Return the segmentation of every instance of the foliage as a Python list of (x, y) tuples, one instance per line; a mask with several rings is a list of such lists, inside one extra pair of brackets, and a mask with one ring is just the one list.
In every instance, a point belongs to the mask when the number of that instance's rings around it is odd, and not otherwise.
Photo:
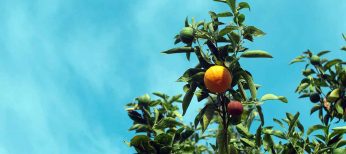
[(178, 95), (170, 97), (168, 95), (157, 92), (156, 93), (152, 93), (160, 99), (152, 100), (148, 94), (136, 98), (136, 102), (128, 103), (127, 106), (127, 111), (129, 116), (133, 121), (133, 126), (128, 130), (141, 134), (132, 138), (129, 145), (134, 147), (138, 153), (200, 153), (204, 152), (211, 153), (207, 146), (197, 143), (203, 140), (206, 141), (210, 135), (205, 134), (201, 135), (201, 128), (195, 128), (192, 124), (188, 125), (181, 123), (182, 115), (179, 113), (177, 103), (182, 103), (181, 96), (183, 95)]
[[(129, 116), (134, 122), (130, 130), (140, 134), (133, 137), (129, 145), (134, 147), (138, 153), (254, 153), (281, 153), (285, 154), (298, 153), (331, 153), (332, 151), (341, 153), (345, 152), (346, 141), (342, 137), (346, 131), (346, 127), (340, 127), (332, 128), (330, 124), (334, 119), (345, 120), (346, 114), (345, 109), (346, 101), (345, 94), (346, 81), (342, 80), (346, 72), (341, 59), (329, 60), (319, 58), (330, 51), (323, 51), (314, 56), (309, 50), (295, 59), (290, 63), (302, 62), (306, 61), (312, 64), (307, 64), (303, 72), (304, 78), (296, 90), (302, 97), (309, 97), (314, 93), (321, 94), (320, 103), (311, 109), (311, 113), (318, 111), (322, 124), (315, 125), (306, 130), (299, 120), (300, 113), (292, 114), (286, 112), (286, 118), (280, 119), (273, 119), (282, 129), (278, 130), (272, 126), (265, 126), (265, 121), (262, 110), (262, 106), (265, 101), (276, 100), (287, 103), (287, 98), (273, 94), (265, 94), (259, 100), (257, 93), (260, 86), (256, 84), (250, 71), (242, 67), (239, 60), (243, 58), (273, 58), (268, 52), (256, 49), (251, 50), (245, 46), (245, 42), (252, 43), (255, 37), (266, 35), (263, 31), (256, 27), (245, 24), (244, 10), (250, 10), (250, 5), (246, 2), (238, 3), (234, 0), (213, 0), (227, 5), (231, 11), (217, 13), (210, 10), (211, 21), (205, 21), (185, 20), (185, 27), (175, 37), (175, 44), (180, 46), (161, 52), (167, 54), (185, 54), (188, 61), (192, 54), (197, 56), (198, 62), (194, 68), (187, 69), (177, 81), (186, 83), (183, 89), (185, 93), (181, 100), (182, 94), (171, 97), (161, 93), (152, 93), (161, 99), (151, 100), (149, 95), (138, 97), (136, 101), (127, 105)], [(232, 75), (232, 84), (225, 92), (217, 93), (212, 92), (206, 88), (203, 78), (207, 69), (216, 65), (224, 66)], [(198, 102), (205, 101), (205, 105), (197, 114), (193, 124), (187, 125), (180, 120), (185, 115), (194, 97), (196, 97)], [(230, 101), (239, 101), (244, 107), (243, 113), (238, 116), (231, 116), (227, 111), (227, 106)], [(209, 137), (215, 139), (215, 143), (206, 144)], [(181, 103), (182, 116), (176, 104)], [(320, 129), (323, 133), (310, 136)], [(216, 126), (210, 129), (209, 125)]]

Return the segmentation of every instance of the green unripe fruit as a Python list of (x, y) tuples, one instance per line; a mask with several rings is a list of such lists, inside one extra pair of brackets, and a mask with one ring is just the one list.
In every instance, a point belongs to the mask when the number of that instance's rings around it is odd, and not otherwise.
[(189, 27), (184, 27), (180, 32), (180, 40), (184, 43), (188, 44), (192, 43), (192, 42), (194, 38), (194, 32), (193, 28)]
[(310, 63), (314, 65), (319, 65), (320, 63), (320, 57), (316, 55), (313, 55), (310, 59)]
[(314, 93), (310, 95), (310, 101), (314, 103), (316, 103), (320, 101), (320, 97), (319, 93)]

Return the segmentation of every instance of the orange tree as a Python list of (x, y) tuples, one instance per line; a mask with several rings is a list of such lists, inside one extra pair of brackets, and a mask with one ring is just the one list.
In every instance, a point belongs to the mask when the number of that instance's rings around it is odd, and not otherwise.
[[(234, 0), (213, 0), (228, 5), (231, 11), (218, 13), (210, 11), (211, 21), (192, 21), (185, 20), (185, 27), (175, 36), (175, 44), (182, 44), (183, 46), (164, 51), (165, 54), (186, 54), (186, 59), (190, 60), (191, 53), (197, 56), (198, 62), (194, 68), (187, 69), (177, 81), (187, 83), (183, 88), (185, 94), (181, 100), (182, 94), (171, 97), (161, 93), (152, 93), (160, 99), (152, 100), (149, 95), (140, 96), (133, 102), (126, 105), (129, 116), (134, 122), (130, 130), (140, 134), (133, 137), (129, 143), (139, 153), (261, 153), (265, 152), (274, 153), (329, 153), (334, 149), (342, 153), (346, 142), (342, 137), (346, 130), (345, 127), (330, 128), (330, 122), (335, 118), (341, 119), (345, 114), (345, 74), (342, 70), (343, 60), (321, 61), (319, 57), (327, 52), (322, 52), (317, 55), (307, 52), (303, 55), (296, 58), (292, 63), (308, 60), (316, 70), (310, 69), (303, 72), (306, 77), (298, 87), (296, 92), (303, 93), (301, 97), (310, 97), (311, 102), (322, 102), (311, 110), (319, 111), (322, 124), (313, 126), (304, 133), (304, 127), (299, 120), (299, 113), (294, 114), (286, 113), (286, 117), (281, 120), (273, 118), (275, 122), (281, 126), (283, 130), (276, 130), (271, 126), (265, 126), (262, 110), (263, 102), (269, 100), (277, 100), (287, 103), (286, 97), (271, 94), (267, 94), (258, 99), (257, 92), (259, 85), (255, 84), (252, 74), (240, 65), (239, 60), (243, 58), (273, 58), (268, 52), (260, 50), (249, 50), (243, 43), (247, 41), (253, 42), (254, 38), (265, 34), (262, 30), (245, 24), (245, 16), (242, 11), (251, 7), (245, 2), (238, 3)], [(180, 118), (185, 115), (194, 95), (199, 102), (206, 101), (205, 105), (197, 114), (193, 123), (188, 125), (184, 124)], [(326, 101), (321, 98), (322, 88), (327, 84), (332, 91), (326, 95)], [(314, 137), (308, 136), (316, 130), (325, 130), (323, 135), (318, 134)], [(216, 125), (207, 131), (208, 126), (213, 124)], [(210, 138), (215, 139), (215, 143), (210, 143)], [(181, 103), (181, 111), (176, 104)], [(261, 123), (252, 123), (258, 119)], [(319, 77), (313, 77), (314, 73)], [(328, 111), (324, 115), (323, 111)], [(306, 90), (309, 86), (310, 91)]]

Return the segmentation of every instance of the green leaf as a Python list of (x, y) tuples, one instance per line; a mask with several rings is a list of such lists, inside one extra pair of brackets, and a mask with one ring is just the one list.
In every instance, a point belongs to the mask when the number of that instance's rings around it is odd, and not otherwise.
[(149, 137), (148, 137), (145, 135), (139, 135), (135, 136), (131, 139), (130, 144), (132, 146), (138, 147), (139, 146), (143, 145), (143, 143), (148, 143), (150, 141)]
[(338, 142), (336, 146), (336, 148), (338, 148), (346, 145), (346, 140), (342, 140)]
[(305, 62), (305, 60), (299, 59), (295, 59), (291, 61), (290, 64), (293, 64), (299, 62)]
[(344, 46), (340, 49), (346, 51), (346, 46)]
[(171, 98), (168, 102), (171, 103), (175, 102), (179, 100), (181, 98), (182, 94), (178, 94), (180, 95), (176, 95), (172, 97)]
[(169, 50), (163, 51), (161, 52), (167, 54), (184, 53), (193, 52), (194, 52), (193, 48), (191, 47), (179, 47), (177, 48), (173, 48)]
[(302, 83), (297, 87), (296, 92), (300, 93), (301, 92), (305, 89), (311, 84), (308, 83)]
[(333, 128), (333, 131), (337, 133), (341, 133), (339, 134), (343, 133), (341, 134), (346, 133), (346, 126), (340, 126), (342, 127), (337, 127)]
[(298, 111), (293, 118), (294, 119), (290, 119), (290, 122), (288, 132), (289, 135), (293, 132), (294, 128), (295, 125), (298, 120), (300, 114)]
[(236, 33), (232, 31), (231, 33), (227, 34), (227, 35), (232, 42), (234, 44), (238, 44), (240, 41), (240, 36)]
[(240, 74), (245, 80), (248, 85), (249, 86), (252, 100), (255, 100), (257, 97), (257, 90), (252, 77), (245, 71), (241, 71)]
[(317, 111), (317, 110), (321, 109), (322, 106), (320, 105), (315, 105), (315, 106), (311, 108), (310, 115)]
[(184, 25), (185, 23), (185, 27), (189, 27), (188, 18), (187, 16), (185, 19)]
[(207, 104), (206, 107), (205, 113), (203, 114), (202, 119), (202, 132), (204, 132), (207, 128), (213, 118), (215, 109), (214, 104)]
[(242, 125), (244, 124), (238, 124), (237, 126), (236, 124), (236, 128), (239, 133), (247, 137), (248, 138), (252, 137), (252, 135), (247, 128)]
[(170, 146), (168, 145), (172, 145), (171, 144), (173, 137), (174, 136), (164, 133), (161, 134), (156, 136), (154, 140), (163, 145)]
[(230, 12), (221, 12), (223, 13), (219, 13), (215, 16), (220, 17), (229, 17), (234, 15)]
[(260, 105), (256, 105), (256, 107), (260, 117), (262, 127), (264, 124), (264, 118), (261, 106)]
[(137, 132), (144, 132), (148, 131), (148, 125), (142, 124), (135, 124), (129, 128), (129, 131), (131, 131), (135, 130)]
[(277, 96), (273, 94), (264, 94), (266, 95), (262, 96), (261, 101), (272, 100), (279, 100), (285, 103), (289, 102), (288, 101), (286, 97), (282, 96)]
[(268, 52), (260, 50), (248, 50), (241, 54), (241, 57), (248, 58), (273, 58)]
[(201, 72), (204, 72), (204, 70), (199, 68), (191, 68), (186, 71), (184, 73), (177, 81), (178, 82), (187, 82), (191, 80), (193, 76)]
[(207, 106), (205, 106), (202, 110), (201, 109), (195, 118), (194, 123), (195, 129), (196, 129), (198, 125), (202, 119), (202, 118), (205, 113)]
[(219, 36), (223, 36), (233, 31), (233, 30), (237, 30), (239, 28), (236, 26), (227, 26), (219, 32)]
[(335, 105), (335, 107), (336, 111), (340, 114), (343, 114), (344, 112), (342, 105), (342, 99), (339, 99)]
[(335, 59), (331, 60), (326, 63), (325, 64), (323, 67), (324, 70), (328, 70), (330, 68), (334, 65), (339, 64), (337, 63), (342, 63), (342, 60), (340, 59)]
[(228, 2), (225, 0), (215, 0), (213, 1), (226, 3)]
[(193, 135), (194, 132), (195, 131), (189, 128), (188, 128), (183, 132), (182, 132), (180, 136), (181, 136), (180, 141), (180, 143), (184, 142), (186, 140), (192, 135)]
[(255, 141), (256, 141), (256, 145), (259, 147), (261, 147), (262, 143), (261, 135), (262, 133), (262, 126), (261, 125), (257, 128), (256, 132)]
[(187, 92), (184, 97), (182, 105), (183, 113), (184, 116), (185, 114), (187, 109), (190, 104), (191, 101), (193, 97), (195, 91), (197, 87), (197, 86), (194, 82), (192, 83), (191, 84), (189, 90)]
[(333, 138), (329, 140), (328, 145), (330, 146), (337, 143), (338, 142), (342, 139), (342, 135), (344, 134), (339, 134), (333, 137)]
[(280, 125), (282, 128), (285, 128), (283, 123), (279, 120), (275, 118), (273, 118), (273, 121)]
[(330, 52), (331, 51), (325, 50), (320, 52), (316, 55), (320, 57), (321, 56)]
[(208, 92), (206, 92), (202, 90), (199, 90), (195, 92), (195, 94), (197, 97), (198, 102), (202, 101), (203, 100), (209, 96)]
[(265, 134), (263, 138), (263, 142), (265, 147), (267, 147), (265, 149), (269, 151), (271, 151), (273, 149), (274, 143), (272, 138), (271, 135)]
[(249, 146), (254, 147), (256, 146), (255, 143), (246, 138), (240, 138), (241, 141), (245, 144)]
[(153, 95), (157, 96), (165, 100), (168, 99), (168, 95), (165, 94), (160, 92), (153, 92)]
[(133, 121), (141, 124), (145, 124), (146, 123), (144, 119), (143, 119), (141, 114), (136, 111), (132, 110), (130, 111), (128, 111), (128, 115)]
[(335, 102), (340, 96), (340, 89), (338, 88), (336, 89), (335, 89), (327, 96), (327, 100), (330, 102)]
[(199, 61), (199, 62), (203, 68), (208, 68), (213, 65), (211, 63), (210, 61), (206, 56), (202, 50), (202, 48), (198, 46), (197, 45), (195, 52), (196, 55)]
[(322, 128), (322, 130), (326, 129), (326, 127), (322, 125), (318, 124), (316, 125), (314, 125), (310, 127), (307, 131), (307, 135), (309, 135), (313, 132), (317, 130), (321, 130)]
[(167, 128), (171, 128), (182, 125), (183, 124), (179, 122), (175, 119), (171, 117), (166, 117), (162, 119), (157, 123), (159, 124), (155, 125), (155, 128), (163, 128), (161, 129)]
[(245, 20), (245, 15), (244, 14), (240, 14), (238, 17), (238, 23), (241, 25)]
[(237, 12), (236, 11), (236, 0), (226, 0), (227, 3), (230, 7), (233, 13)]
[(159, 113), (158, 109), (155, 108), (154, 111), (155, 119), (154, 120), (154, 124), (156, 124), (158, 122), (159, 116), (160, 113)]
[(250, 11), (250, 5), (246, 2), (241, 2), (237, 5), (239, 5), (239, 10), (243, 9), (244, 8), (248, 8)]
[(286, 139), (286, 137), (284, 133), (280, 131), (276, 130), (268, 129), (264, 129), (262, 130), (264, 134), (274, 135), (274, 136), (284, 139)]
[(264, 36), (266, 34), (261, 30), (259, 29), (254, 26), (247, 26), (244, 30), (244, 34), (247, 35), (252, 35), (256, 37)]

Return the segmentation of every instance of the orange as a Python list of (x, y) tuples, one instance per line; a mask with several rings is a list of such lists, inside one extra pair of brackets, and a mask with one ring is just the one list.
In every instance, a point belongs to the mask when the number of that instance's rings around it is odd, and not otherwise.
[(207, 89), (212, 92), (215, 93), (222, 93), (229, 89), (231, 86), (232, 80), (232, 76), (228, 69), (222, 66), (221, 66), (216, 65), (211, 67), (205, 72), (204, 79), (204, 83)]

